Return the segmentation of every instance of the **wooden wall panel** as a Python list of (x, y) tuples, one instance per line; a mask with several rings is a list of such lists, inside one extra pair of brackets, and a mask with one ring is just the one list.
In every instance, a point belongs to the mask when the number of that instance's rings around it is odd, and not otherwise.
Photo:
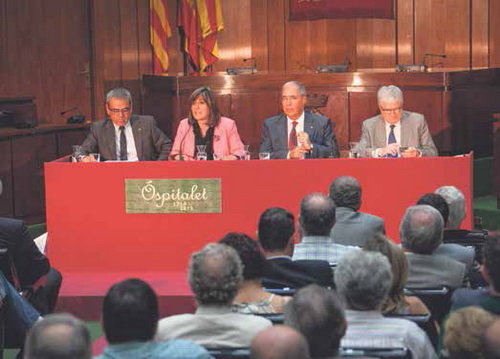
[(65, 119), (59, 114), (62, 110), (77, 106), (87, 116), (91, 116), (89, 58), (89, 45), (88, 0), (76, 0), (72, 1), (60, 0), (3, 0), (0, 4), (0, 78), (0, 97), (7, 97), (31, 95), (36, 97), (39, 123), (64, 123)]
[(360, 19), (356, 21), (356, 48), (357, 68), (393, 68), (396, 64), (396, 47), (394, 46), (396, 42), (396, 25), (394, 20), (370, 19)]
[(269, 60), (268, 31), (267, 22), (268, 24), (268, 13), (267, 0), (253, 0), (251, 3), (251, 30), (252, 34), (251, 39), (251, 43), (252, 57), (254, 57), (259, 71), (267, 71), (269, 68)]
[(472, 68), (481, 68), (488, 67), (489, 58), (489, 43), (488, 45), (490, 21), (489, 20), (489, 0), (475, 0), (471, 2), (471, 62)]
[(441, 62), (444, 67), (455, 68), (465, 68), (469, 67), (470, 61), (470, 5), (469, 0), (421, 0), (415, 2), (415, 60), (418, 64), (422, 62), (425, 54), (446, 54), (446, 59), (430, 58), (427, 62), (432, 65), (436, 65)]
[(397, 8), (397, 19), (396, 17), (397, 27), (396, 41), (395, 45), (397, 50), (397, 64), (411, 64), (415, 63), (414, 50), (414, 23), (415, 17), (414, 4), (414, 0), (398, 0), (396, 4)]
[(500, 21), (498, 21), (499, 16), (500, 12), (500, 0), (489, 0), (490, 7), (489, 12), (490, 35), (489, 42), (489, 67), (500, 67)]

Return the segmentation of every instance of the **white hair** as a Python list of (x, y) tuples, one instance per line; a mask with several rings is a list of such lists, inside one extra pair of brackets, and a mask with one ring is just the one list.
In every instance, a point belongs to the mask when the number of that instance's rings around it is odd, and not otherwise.
[(463, 194), (457, 187), (453, 186), (442, 186), (435, 190), (435, 193), (440, 195), (444, 198), (447, 203), (449, 207), (449, 216), (447, 228), (452, 229), (457, 229), (460, 227), (461, 223), (465, 217), (466, 212), (465, 205), (465, 198)]
[(429, 205), (416, 205), (408, 208), (405, 213), (400, 226), (400, 233), (401, 243), (404, 248), (412, 252), (420, 254), (432, 254), (442, 242), (444, 222), (442, 217), (439, 211)]
[(377, 99), (379, 103), (382, 102), (398, 102), (403, 103), (403, 94), (400, 88), (396, 86), (392, 85), (388, 85), (390, 86), (384, 86), (380, 87), (377, 93)]

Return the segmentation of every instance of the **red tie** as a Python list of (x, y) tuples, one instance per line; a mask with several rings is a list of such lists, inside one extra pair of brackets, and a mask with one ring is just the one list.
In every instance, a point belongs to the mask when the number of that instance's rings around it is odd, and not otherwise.
[(292, 129), (290, 132), (289, 138), (288, 145), (289, 150), (293, 150), (298, 145), (297, 138), (296, 127), (298, 123), (297, 121), (292, 121), (292, 125), (293, 125)]

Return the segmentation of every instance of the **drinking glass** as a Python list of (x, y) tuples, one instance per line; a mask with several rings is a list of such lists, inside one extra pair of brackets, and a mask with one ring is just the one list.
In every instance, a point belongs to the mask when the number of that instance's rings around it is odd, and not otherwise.
[(259, 153), (259, 160), (270, 160), (270, 153), (266, 152), (264, 153)]
[(207, 160), (206, 145), (197, 145), (196, 148), (197, 148), (197, 152), (196, 159), (200, 161)]
[(89, 154), (90, 160), (90, 162), (100, 162), (100, 154), (98, 153), (91, 153)]
[(244, 145), (244, 159), (246, 160), (250, 160), (251, 154), (249, 150), (249, 145)]
[(357, 142), (349, 142), (350, 151), (349, 152), (349, 158), (357, 158), (361, 157), (360, 154), (358, 146), (360, 144)]
[(81, 162), (82, 157), (84, 156), (83, 149), (81, 145), (73, 145), (72, 148), (73, 151), (71, 157), (71, 162)]

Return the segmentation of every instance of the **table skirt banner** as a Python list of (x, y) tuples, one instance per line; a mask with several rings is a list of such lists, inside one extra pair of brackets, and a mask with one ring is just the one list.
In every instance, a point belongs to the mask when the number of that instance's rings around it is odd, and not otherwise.
[[(268, 207), (282, 207), (292, 212), (296, 220), (301, 198), (313, 192), (328, 194), (330, 184), (337, 176), (350, 175), (359, 179), (363, 189), (362, 211), (378, 215), (386, 220), (387, 236), (399, 243), (399, 223), (407, 207), (414, 204), (420, 196), (444, 185), (456, 185), (464, 194), (467, 200), (467, 216), (464, 222), (464, 228), (472, 227), (471, 191), (472, 187), (472, 156), (456, 157), (393, 159), (338, 159), (241, 161), (159, 162), (85, 163), (51, 162), (45, 164), (46, 203), (49, 238), (48, 251), (52, 264), (64, 273), (135, 272), (185, 272), (191, 254), (207, 243), (217, 241), (230, 231), (244, 232), (255, 238), (259, 216)], [(126, 213), (126, 180), (178, 180), (215, 179), (220, 185), (220, 211), (215, 207), (215, 213), (188, 213), (195, 207), (176, 213)], [(190, 199), (203, 198), (203, 190), (198, 187), (194, 192), (186, 191)]]

